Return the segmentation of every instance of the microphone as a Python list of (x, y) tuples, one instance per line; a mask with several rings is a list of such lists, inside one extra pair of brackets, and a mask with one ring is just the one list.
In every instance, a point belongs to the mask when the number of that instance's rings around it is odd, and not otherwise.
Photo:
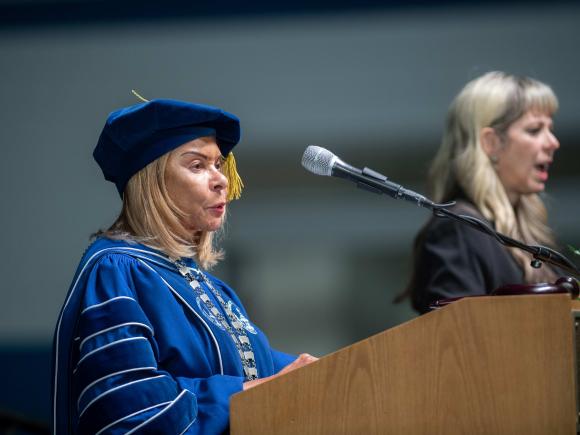
[(354, 181), (359, 187), (377, 194), (386, 194), (396, 199), (403, 199), (415, 203), (419, 206), (432, 210), (435, 217), (441, 218), (445, 217), (461, 222), (489, 235), (505, 246), (518, 248), (533, 255), (532, 266), (536, 268), (540, 267), (542, 261), (550, 263), (580, 278), (580, 271), (575, 264), (558, 252), (546, 247), (525, 244), (495, 231), (490, 225), (472, 216), (460, 215), (446, 209), (456, 203), (438, 204), (415, 192), (395, 183), (388, 181), (387, 177), (368, 168), (358, 169), (346, 163), (331, 152), (321, 147), (311, 145), (306, 148), (302, 158), (302, 166), (307, 170), (317, 175), (332, 176)]
[(306, 148), (302, 158), (302, 166), (307, 170), (317, 175), (332, 176), (349, 180), (355, 182), (357, 186), (364, 189), (377, 194), (386, 194), (396, 199), (403, 199), (415, 203), (419, 206), (433, 210), (435, 204), (424, 196), (405, 188), (398, 184), (388, 181), (387, 177), (366, 167), (361, 170), (346, 163), (333, 153), (326, 149), (315, 145), (311, 145)]

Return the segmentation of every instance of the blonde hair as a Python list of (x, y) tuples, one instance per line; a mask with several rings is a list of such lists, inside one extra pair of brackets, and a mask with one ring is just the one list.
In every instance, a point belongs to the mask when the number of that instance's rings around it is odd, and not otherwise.
[(134, 175), (128, 182), (123, 195), (123, 206), (120, 214), (110, 228), (97, 234), (113, 239), (142, 243), (164, 252), (170, 257), (175, 259), (184, 257), (193, 258), (201, 267), (208, 269), (215, 265), (224, 255), (222, 250), (215, 250), (213, 244), (215, 232), (205, 231), (200, 231), (193, 235), (182, 223), (185, 213), (180, 210), (171, 199), (166, 188), (165, 175), (168, 160), (171, 153), (167, 153), (149, 164)]
[[(503, 186), (488, 156), (481, 147), (480, 134), (483, 128), (490, 127), (503, 139), (510, 125), (530, 110), (551, 115), (559, 108), (557, 98), (549, 86), (531, 78), (514, 76), (501, 72), (489, 72), (467, 84), (451, 104), (441, 145), (432, 163), (429, 174), (429, 186), (432, 199), (437, 202), (444, 202), (452, 199), (462, 190), (487, 219), (494, 222), (496, 230), (508, 236), (532, 244), (555, 246), (553, 234), (547, 224), (547, 211), (538, 193), (523, 195), (514, 208), (510, 202)], [(536, 282), (556, 278), (550, 268), (533, 269), (530, 265), (530, 257), (518, 249), (510, 249), (511, 254), (522, 268), (527, 282)]]

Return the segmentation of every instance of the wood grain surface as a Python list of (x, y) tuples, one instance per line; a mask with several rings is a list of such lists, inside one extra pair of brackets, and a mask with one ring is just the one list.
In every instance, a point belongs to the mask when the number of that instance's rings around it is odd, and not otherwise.
[(576, 434), (576, 413), (573, 346), (573, 328), (570, 300), (566, 295), (544, 295), (467, 298), (388, 330), (329, 355), (312, 364), (232, 397), (231, 404), (231, 434), (485, 434)]

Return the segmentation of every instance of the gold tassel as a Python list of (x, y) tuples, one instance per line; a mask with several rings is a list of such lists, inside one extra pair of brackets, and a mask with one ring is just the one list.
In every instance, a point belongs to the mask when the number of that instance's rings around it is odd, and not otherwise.
[(226, 158), (224, 164), (224, 174), (228, 180), (229, 188), (228, 187), (227, 201), (230, 201), (234, 199), (239, 199), (241, 196), (242, 190), (244, 186), (243, 182), (237, 170), (236, 163), (234, 156), (231, 151)]
[(147, 103), (148, 102), (150, 101), (148, 100), (143, 97), (138, 93), (134, 90), (132, 88), (131, 92), (139, 99), (143, 102)]

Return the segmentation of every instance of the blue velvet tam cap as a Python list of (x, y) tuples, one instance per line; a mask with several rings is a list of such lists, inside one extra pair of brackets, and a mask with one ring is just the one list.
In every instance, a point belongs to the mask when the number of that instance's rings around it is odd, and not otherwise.
[(218, 108), (205, 105), (167, 99), (156, 99), (117, 110), (109, 115), (93, 153), (94, 158), (102, 169), (105, 179), (114, 183), (121, 197), (129, 179), (135, 174), (153, 161), (183, 144), (200, 137), (214, 136), (223, 156), (227, 157), (240, 138), (240, 125), (237, 117)]

